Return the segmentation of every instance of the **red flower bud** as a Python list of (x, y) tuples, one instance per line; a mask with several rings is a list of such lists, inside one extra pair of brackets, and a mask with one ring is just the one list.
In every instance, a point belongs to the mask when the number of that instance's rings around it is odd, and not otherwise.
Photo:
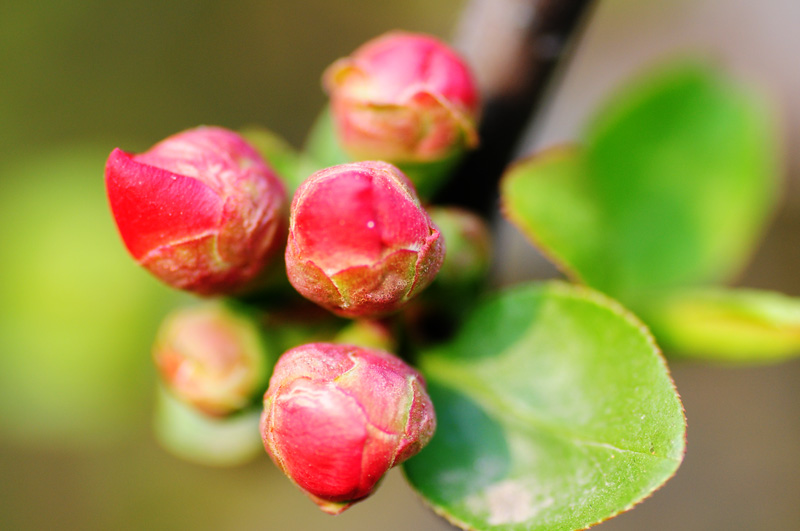
[(418, 200), (412, 184), (398, 169), (384, 162), (361, 162), (331, 167), (317, 172), (304, 181), (295, 194), (291, 207), (289, 237), (286, 252), (286, 264), (288, 277), (293, 286), (305, 297), (339, 315), (349, 317), (373, 317), (393, 312), (430, 284), (441, 266), (444, 256), (443, 238)]
[(341, 145), (355, 159), (379, 159), (395, 162), (429, 162), (441, 160), (467, 147), (474, 147), (477, 143), (476, 122), (479, 104), (476, 85), (464, 61), (445, 44), (430, 36), (401, 32), (391, 32), (366, 43), (347, 58), (338, 60), (325, 71), (323, 82), (331, 97), (331, 105)]
[(265, 447), (275, 463), (327, 513), (337, 514), (371, 493), (387, 470), (419, 452), (431, 438), (435, 429), (435, 414), (422, 375), (388, 352), (338, 344), (312, 343), (289, 350), (278, 361), (264, 399), (264, 412), (261, 419), (261, 432)]
[(256, 322), (249, 316), (219, 303), (214, 303), (201, 306), (181, 309), (174, 312), (165, 319), (157, 335), (153, 351), (154, 360), (165, 386), (172, 394), (206, 414), (213, 416), (224, 416), (242, 409), (253, 402), (266, 385), (268, 356)]
[(281, 246), (285, 224), (286, 191), (284, 185), (253, 148), (234, 132), (215, 127), (199, 127), (167, 138), (143, 154), (132, 155), (115, 148), (107, 160), (105, 173), (109, 202), (121, 236), (131, 255), (154, 275), (171, 286), (204, 295), (233, 293), (246, 286), (262, 271), (269, 258)]

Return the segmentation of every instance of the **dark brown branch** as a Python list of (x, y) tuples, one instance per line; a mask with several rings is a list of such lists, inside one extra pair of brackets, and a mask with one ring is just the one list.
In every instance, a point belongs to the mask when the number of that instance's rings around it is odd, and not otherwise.
[(541, 105), (545, 91), (559, 62), (567, 56), (570, 46), (593, 4), (593, 0), (472, 0), (465, 10), (455, 43), (473, 67), (484, 98), (483, 116), (479, 129), (481, 143), (479, 148), (467, 156), (453, 177), (435, 199), (437, 203), (461, 205), (486, 216), (491, 212), (496, 203), (499, 178), (513, 155), (521, 136)]

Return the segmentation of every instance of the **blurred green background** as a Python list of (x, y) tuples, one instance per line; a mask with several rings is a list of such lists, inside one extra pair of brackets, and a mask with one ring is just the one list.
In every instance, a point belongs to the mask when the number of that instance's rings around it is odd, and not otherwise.
[[(67, 2), (9, 0), (0, 6), (0, 478), (0, 529), (450, 529), (419, 502), (395, 470), (372, 500), (334, 518), (321, 514), (264, 457), (251, 465), (230, 469), (205, 468), (180, 461), (158, 448), (151, 431), (156, 381), (148, 353), (157, 324), (170, 307), (187, 298), (161, 286), (127, 257), (108, 212), (102, 178), (105, 158), (114, 146), (140, 152), (167, 135), (203, 123), (235, 128), (261, 123), (297, 145), (324, 101), (319, 78), (325, 66), (373, 36), (396, 27), (451, 37), (465, 0), (367, 2), (147, 1), (124, 3), (83, 0)], [(795, 64), (800, 42), (791, 21), (800, 20), (800, 7), (792, 0), (757, 2), (603, 0), (545, 117), (528, 142), (528, 149), (574, 137), (587, 113), (623, 78), (668, 52), (700, 51), (715, 57), (744, 79), (765, 87), (784, 117), (789, 186), (781, 212), (743, 283), (800, 295), (799, 201), (797, 195), (800, 76)], [(638, 509), (604, 525), (600, 529), (786, 529), (800, 526), (800, 451), (800, 363), (732, 370), (698, 365), (678, 365), (673, 371), (689, 417), (689, 448), (686, 462), (674, 480)], [(508, 280), (553, 273), (519, 251), (515, 236), (504, 231), (502, 276)]]

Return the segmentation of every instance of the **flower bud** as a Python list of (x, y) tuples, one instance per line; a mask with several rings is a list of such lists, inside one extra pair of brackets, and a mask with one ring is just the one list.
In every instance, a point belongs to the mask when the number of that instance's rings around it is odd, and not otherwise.
[(461, 208), (440, 206), (431, 208), (429, 212), (434, 222), (439, 228), (448, 243), (448, 251), (439, 274), (436, 280), (437, 284), (459, 287), (477, 283), (485, 279), (491, 263), (491, 238), (487, 225), (479, 216)]
[(479, 104), (476, 85), (464, 61), (445, 44), (430, 36), (403, 32), (390, 32), (363, 45), (349, 57), (336, 61), (325, 72), (323, 82), (331, 98), (331, 105), (340, 143), (347, 153), (358, 160), (373, 159), (389, 160), (394, 163), (438, 161), (477, 144), (476, 122)]
[(284, 185), (253, 148), (234, 132), (215, 127), (199, 127), (169, 137), (142, 154), (132, 155), (115, 148), (107, 160), (105, 174), (108, 197), (119, 231), (128, 250), (139, 263), (168, 285), (203, 295), (228, 294), (239, 291), (253, 281), (282, 243), (285, 226), (286, 191)]
[(435, 415), (421, 375), (398, 358), (386, 352), (341, 344), (311, 343), (286, 351), (277, 364), (264, 399), (264, 410), (261, 420), (261, 432), (265, 448), (276, 464), (326, 513), (337, 514), (370, 494), (387, 471), (419, 452), (431, 438), (435, 429)]
[(250, 316), (219, 303), (213, 303), (201, 306), (180, 309), (167, 316), (157, 335), (153, 350), (154, 361), (166, 388), (182, 401), (211, 416), (224, 416), (242, 409), (251, 403), (266, 386), (268, 355), (257, 325)]
[(411, 183), (398, 169), (384, 162), (361, 162), (331, 167), (317, 172), (304, 181), (295, 194), (291, 207), (289, 237), (286, 252), (287, 275), (291, 283), (303, 296), (341, 316), (350, 317), (375, 317), (393, 312), (431, 283), (440, 267), (444, 257), (444, 243), (439, 231), (421, 206)]

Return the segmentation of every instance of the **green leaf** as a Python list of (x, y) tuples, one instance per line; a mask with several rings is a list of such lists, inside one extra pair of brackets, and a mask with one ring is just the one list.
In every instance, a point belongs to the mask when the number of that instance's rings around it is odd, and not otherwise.
[(777, 293), (742, 289), (701, 288), (677, 292), (654, 303), (650, 309), (648, 320), (664, 345), (690, 357), (728, 362), (779, 361), (800, 352), (800, 300)]
[(606, 279), (614, 267), (608, 250), (610, 233), (603, 224), (600, 206), (588, 192), (585, 182), (584, 160), (578, 148), (562, 146), (550, 149), (509, 169), (503, 179), (501, 186), (504, 215), (518, 227), (562, 269), (572, 277), (590, 285), (603, 289), (612, 284)]
[(593, 122), (586, 135), (585, 150), (550, 151), (512, 167), (502, 183), (503, 205), (508, 217), (573, 276), (613, 296), (638, 311), (653, 294), (692, 285), (725, 281), (738, 271), (747, 260), (773, 206), (778, 173), (774, 127), (761, 101), (704, 65), (683, 63), (644, 77), (613, 99)]
[(604, 520), (632, 507), (671, 477), (680, 464), (684, 450), (685, 421), (680, 402), (659, 352), (643, 325), (613, 301), (587, 288), (554, 283), (519, 287), (482, 303), (448, 347), (423, 354), (419, 360), (436, 408), (439, 428), (429, 446), (404, 465), (408, 479), (435, 511), (462, 528), (482, 530), (576, 530)]

